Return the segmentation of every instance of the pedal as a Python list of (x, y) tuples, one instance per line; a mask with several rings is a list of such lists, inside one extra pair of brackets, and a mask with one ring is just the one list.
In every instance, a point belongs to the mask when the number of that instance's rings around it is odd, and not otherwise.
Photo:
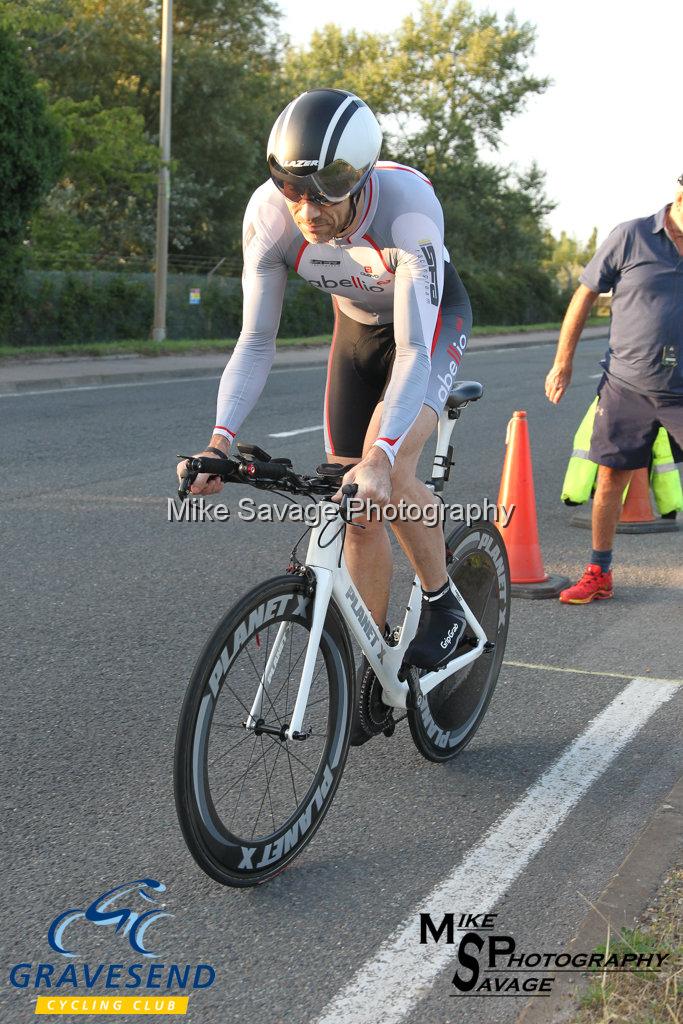
[(420, 689), (420, 681), (419, 671), (415, 666), (410, 666), (405, 677), (408, 687), (408, 693), (406, 697), (406, 709), (413, 711), (420, 711), (425, 698)]
[(453, 660), (463, 653), (465, 653), (468, 649), (472, 650), (476, 648), (478, 641), (477, 637), (472, 634), (465, 634), (457, 645), (456, 650), (451, 660)]

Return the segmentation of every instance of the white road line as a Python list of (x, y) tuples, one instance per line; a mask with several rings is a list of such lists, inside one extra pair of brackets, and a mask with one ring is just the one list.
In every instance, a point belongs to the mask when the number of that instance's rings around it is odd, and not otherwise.
[(272, 433), (267, 436), (277, 438), (291, 437), (300, 434), (304, 434), (325, 429), (321, 423), (320, 425), (312, 426), (288, 431)]
[[(91, 385), (70, 386), (54, 388), (46, 388), (38, 390), (25, 390), (14, 392), (0, 392), (0, 398), (15, 398), (28, 396), (43, 395), (77, 391), (88, 391), (104, 389), (135, 387), (170, 384), (199, 381), (216, 381), (220, 379), (220, 374), (205, 376), (175, 377), (141, 381), (111, 383)], [(326, 368), (326, 364), (321, 363), (320, 365), (296, 366), (275, 369), (270, 371), (271, 376), (278, 373), (299, 372), (322, 369)]]
[(602, 377), (603, 375), (603, 373), (595, 373), (597, 374), (592, 374), (589, 379), (597, 379)]
[(664, 681), (636, 678), (604, 709), (526, 793), (493, 827), (447, 878), (423, 899), (395, 933), (387, 939), (324, 1009), (314, 1024), (398, 1024), (429, 991), (437, 975), (453, 961), (453, 948), (443, 944), (419, 945), (419, 913), (428, 911), (438, 920), (444, 912), (488, 913), (493, 910), (502, 896), (551, 836), (577, 802), (657, 709), (679, 691), (677, 686)]

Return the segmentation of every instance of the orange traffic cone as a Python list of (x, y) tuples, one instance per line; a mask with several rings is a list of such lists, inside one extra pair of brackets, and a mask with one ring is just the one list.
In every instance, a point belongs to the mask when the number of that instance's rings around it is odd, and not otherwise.
[(645, 467), (634, 471), (628, 488), (619, 523), (648, 523), (655, 522), (655, 517), (652, 511), (650, 500), (648, 471)]
[(539, 541), (528, 424), (525, 411), (515, 411), (508, 425), (506, 440), (506, 452), (497, 505), (514, 506), (514, 511), (507, 525), (501, 529), (509, 558), (513, 596), (532, 598), (556, 597), (570, 582), (567, 577), (549, 576), (544, 570)]

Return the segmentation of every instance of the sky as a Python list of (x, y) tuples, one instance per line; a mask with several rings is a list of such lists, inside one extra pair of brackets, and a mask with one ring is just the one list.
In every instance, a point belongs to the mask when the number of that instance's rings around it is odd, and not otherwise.
[[(575, 0), (569, 5), (550, 0), (510, 0), (506, 2), (471, 0), (474, 9), (503, 15), (513, 10), (518, 20), (531, 22), (537, 28), (536, 51), (530, 66), (535, 73), (554, 80), (547, 93), (532, 98), (524, 111), (507, 124), (499, 153), (486, 156), (503, 163), (526, 167), (534, 159), (546, 173), (546, 193), (558, 204), (547, 220), (554, 235), (563, 230), (585, 241), (595, 225), (601, 240), (620, 221), (650, 214), (672, 200), (677, 178), (683, 171), (683, 2), (679, 0), (649, 0), (638, 5), (627, 0)], [(345, 0), (337, 6), (311, 4), (309, 0), (278, 0), (284, 16), (282, 26), (295, 44), (306, 45), (314, 28), (333, 21), (343, 29), (391, 32), (407, 14), (417, 14), (417, 0)]]

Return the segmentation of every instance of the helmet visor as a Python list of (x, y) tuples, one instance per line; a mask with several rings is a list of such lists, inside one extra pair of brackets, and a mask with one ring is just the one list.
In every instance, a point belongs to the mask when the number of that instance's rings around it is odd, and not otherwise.
[(357, 190), (367, 173), (367, 168), (356, 169), (344, 161), (338, 160), (327, 166), (310, 174), (294, 174), (282, 167), (272, 154), (268, 160), (270, 175), (275, 184), (289, 201), (298, 202), (305, 197), (310, 201), (317, 204), (339, 203), (348, 198)]

